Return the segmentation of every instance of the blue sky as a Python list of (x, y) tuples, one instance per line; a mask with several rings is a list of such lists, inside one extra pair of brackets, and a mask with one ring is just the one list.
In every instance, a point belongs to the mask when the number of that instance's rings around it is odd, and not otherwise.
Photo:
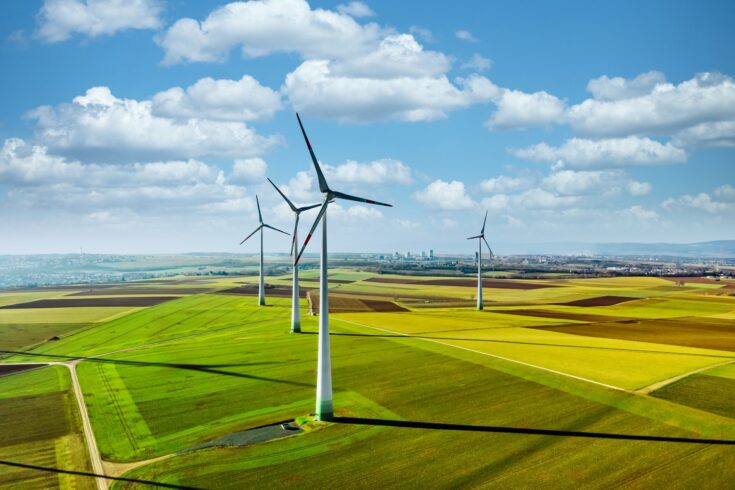
[[(403, 251), (472, 252), (464, 238), (476, 232), (487, 208), (489, 233), (497, 253), (514, 253), (515, 245), (554, 242), (696, 241), (735, 238), (735, 58), (731, 54), (735, 6), (730, 2), (617, 2), (605, 5), (588, 2), (309, 2), (290, 0), (233, 2), (47, 0), (0, 3), (1, 114), (0, 195), (0, 253), (105, 252), (254, 251), (256, 244), (236, 245), (255, 224), (254, 195), (259, 194), (267, 221), (288, 228), (292, 217), (265, 180), (266, 174), (302, 204), (318, 202), (314, 176), (293, 112), (298, 109), (333, 188), (393, 203), (395, 208), (342, 205), (329, 212), (332, 251)], [(267, 237), (269, 251), (287, 251), (288, 239)]]

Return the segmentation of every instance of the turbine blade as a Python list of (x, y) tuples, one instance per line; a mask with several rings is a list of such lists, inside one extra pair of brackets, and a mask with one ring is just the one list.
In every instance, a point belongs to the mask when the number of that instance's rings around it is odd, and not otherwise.
[(486, 213), (484, 218), (483, 225), (481, 230), (481, 234), (484, 234), (485, 228), (487, 217), (488, 212), (486, 209)]
[(262, 225), (263, 223), (263, 221), (258, 198), (256, 193), (256, 204), (259, 217), (259, 221)]
[(304, 128), (298, 113), (296, 113), (297, 119), (302, 133), (304, 138), (313, 163), (315, 170), (317, 174), (319, 187), (320, 191), (324, 193), (329, 191), (328, 186), (311, 145)]
[(297, 209), (296, 211), (299, 213), (315, 208), (320, 206), (323, 204), (315, 204), (313, 205), (305, 206)]
[(327, 208), (328, 204), (329, 203), (325, 203), (320, 210), (308, 234), (300, 251), (297, 256), (295, 263), (298, 264), (302, 255), (314, 232), (316, 228), (323, 216)]
[(241, 245), (251, 237), (263, 227), (263, 225), (261, 225), (257, 227), (253, 232), (240, 242), (240, 246)]
[(494, 254), (490, 247), (488, 242), (487, 241), (483, 235), (482, 239), (485, 243), (487, 247), (491, 257), (495, 255)]
[(468, 240), (481, 238), (484, 236), (480, 235), (475, 236), (469, 237), (466, 239)]
[(284, 234), (288, 236), (290, 236), (291, 235), (286, 232), (277, 228), (267, 224), (263, 224), (262, 226), (266, 228), (273, 229), (271, 230), (277, 231)]
[(392, 207), (392, 205), (390, 204), (380, 202), (364, 198), (354, 196), (339, 192), (335, 191), (331, 191), (333, 195), (338, 198), (371, 204), (379, 205), (383, 206)]
[(293, 204), (285, 195), (273, 182), (270, 178), (267, 178), (267, 179), (283, 198), (294, 212), (298, 211), (297, 210), (297, 209)]

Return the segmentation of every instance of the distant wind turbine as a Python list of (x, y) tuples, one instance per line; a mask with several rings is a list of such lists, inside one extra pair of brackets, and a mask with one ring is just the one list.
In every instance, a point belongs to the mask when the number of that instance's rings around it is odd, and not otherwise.
[(283, 198), (289, 206), (295, 215), (295, 221), (294, 230), (292, 235), (291, 254), (293, 258), (292, 301), (292, 309), (291, 332), (298, 333), (301, 331), (300, 318), (299, 288), (297, 253), (297, 236), (300, 214), (305, 211), (321, 206), (321, 204), (312, 205), (300, 207), (296, 207), (276, 185), (268, 177), (268, 180)]
[(478, 253), (477, 257), (478, 273), (477, 310), (483, 310), (483, 296), (482, 273), (482, 244), (483, 240), (489, 251), (490, 257), (494, 256), (494, 255), (486, 239), (484, 234), (487, 216), (487, 210), (486, 212), (481, 231), (479, 235), (468, 237), (467, 240), (478, 239)]
[(272, 226), (264, 223), (259, 205), (258, 198), (256, 194), (256, 204), (258, 212), (259, 221), (259, 225), (253, 232), (240, 242), (240, 246), (257, 232), (260, 231), (260, 259), (259, 282), (259, 294), (258, 305), (265, 305), (264, 276), (263, 253), (263, 229), (268, 228), (277, 231), (286, 235), (290, 235), (288, 233)]
[(319, 330), (318, 341), (318, 357), (316, 415), (317, 420), (331, 420), (333, 416), (332, 385), (331, 380), (331, 362), (329, 338), (329, 327), (328, 278), (327, 216), (326, 214), (328, 205), (336, 199), (348, 200), (391, 207), (392, 205), (346, 194), (330, 189), (323, 174), (298, 114), (296, 114), (299, 125), (309, 152), (318, 178), (319, 190), (324, 195), (322, 206), (301, 249), (296, 258), (295, 263), (298, 263), (318, 224), (322, 220), (322, 246), (320, 264)]

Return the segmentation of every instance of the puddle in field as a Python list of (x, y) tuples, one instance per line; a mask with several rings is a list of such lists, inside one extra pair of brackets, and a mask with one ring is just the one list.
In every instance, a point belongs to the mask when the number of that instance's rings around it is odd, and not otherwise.
[(234, 447), (245, 446), (269, 441), (303, 433), (305, 431), (297, 424), (291, 420), (265, 426), (232, 433), (188, 449), (181, 452), (188, 452), (213, 447)]

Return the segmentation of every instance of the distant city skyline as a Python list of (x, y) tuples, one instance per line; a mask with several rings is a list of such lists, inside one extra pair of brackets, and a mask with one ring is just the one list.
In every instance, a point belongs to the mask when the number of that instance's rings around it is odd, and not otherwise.
[[(43, 253), (108, 253), (257, 252), (257, 243), (237, 244), (257, 223), (256, 192), (273, 225), (290, 230), (292, 212), (266, 180), (268, 175), (298, 206), (319, 202), (317, 182), (294, 113), (299, 110), (330, 184), (342, 191), (393, 203), (393, 209), (338, 202), (330, 206), (331, 252), (474, 253), (475, 244), (466, 240), (489, 209), (486, 234), (496, 254), (552, 242), (692, 242), (735, 239), (735, 60), (730, 51), (735, 42), (735, 4), (728, 2), (618, 2), (607, 5), (586, 2), (499, 4), (488, 2), (432, 3), (277, 0), (238, 2), (141, 0), (137, 2), (90, 2), (79, 0), (0, 2), (0, 98), (0, 254)], [(265, 236), (266, 251), (287, 253), (291, 244), (287, 237)], [(310, 210), (301, 219), (302, 238), (316, 215)], [(318, 250), (319, 233), (308, 251)]]

